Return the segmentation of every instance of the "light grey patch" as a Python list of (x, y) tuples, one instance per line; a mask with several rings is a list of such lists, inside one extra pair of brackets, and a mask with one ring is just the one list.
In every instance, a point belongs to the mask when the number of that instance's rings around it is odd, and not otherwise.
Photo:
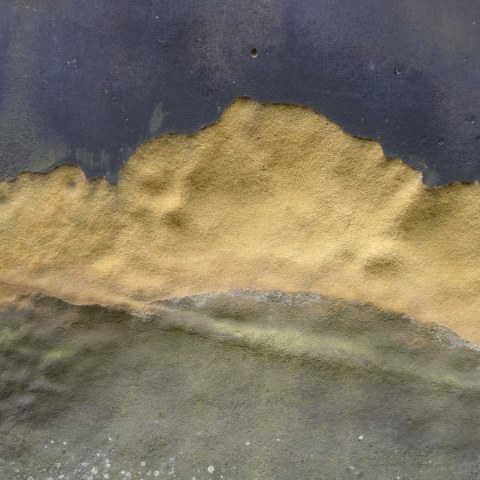
[(165, 115), (163, 110), (163, 106), (161, 102), (156, 104), (151, 117), (149, 121), (149, 130), (152, 135), (160, 132), (163, 122)]

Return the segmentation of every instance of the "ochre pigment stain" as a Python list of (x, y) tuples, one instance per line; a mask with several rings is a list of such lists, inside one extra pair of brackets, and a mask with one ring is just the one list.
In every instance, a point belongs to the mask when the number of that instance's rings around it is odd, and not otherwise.
[(96, 302), (106, 305), (132, 302), (137, 306), (156, 299), (232, 289), (277, 289), (287, 291), (309, 291), (355, 300), (414, 315), (417, 319), (445, 325), (469, 340), (480, 342), (480, 267), (480, 189), (478, 184), (457, 184), (435, 189), (424, 186), (419, 173), (399, 161), (385, 158), (378, 143), (354, 138), (326, 119), (303, 106), (265, 105), (241, 98), (233, 103), (217, 123), (190, 137), (177, 134), (163, 135), (139, 147), (122, 171), (118, 185), (86, 180), (81, 170), (65, 165), (48, 174), (22, 174), (16, 181), (0, 183), (0, 281), (5, 285), (3, 302), (15, 301), (21, 292), (39, 291), (78, 303)]

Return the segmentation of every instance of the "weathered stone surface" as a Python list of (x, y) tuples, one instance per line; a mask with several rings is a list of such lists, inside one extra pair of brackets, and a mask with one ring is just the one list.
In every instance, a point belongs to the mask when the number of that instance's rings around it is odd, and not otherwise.
[(241, 98), (225, 111), (220, 121), (191, 137), (177, 134), (161, 136), (141, 146), (124, 167), (118, 185), (87, 180), (79, 168), (63, 166), (48, 174), (23, 174), (14, 182), (0, 182), (0, 304), (5, 293), (9, 302), (16, 286), (74, 302), (113, 305), (233, 289), (308, 291), (376, 304), (380, 307), (410, 314), (420, 321), (438, 322), (471, 341), (480, 343), (480, 268), (480, 184), (455, 184), (436, 189), (423, 185), (420, 174), (400, 161), (386, 158), (378, 143), (352, 137), (324, 117), (305, 107), (264, 104)]
[(306, 294), (286, 294), (279, 292), (232, 292), (177, 299), (152, 304), (152, 315), (140, 317), (123, 311), (94, 307), (78, 307), (47, 298), (37, 298), (32, 305), (3, 311), (0, 317), (1, 381), (1, 410), (0, 473), (5, 479), (46, 478), (85, 479), (89, 478), (136, 479), (146, 478), (249, 479), (417, 478), (428, 479), (477, 479), (479, 459), (480, 352), (450, 332), (368, 306)]

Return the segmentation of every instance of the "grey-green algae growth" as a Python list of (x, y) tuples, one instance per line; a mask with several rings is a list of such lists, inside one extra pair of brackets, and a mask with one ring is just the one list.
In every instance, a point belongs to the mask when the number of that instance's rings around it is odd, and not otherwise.
[(370, 306), (306, 294), (288, 294), (277, 292), (232, 292), (192, 297), (154, 303), (148, 316), (94, 306), (74, 306), (49, 298), (37, 298), (31, 307), (5, 309), (0, 315), (0, 479), (61, 480), (233, 479), (242, 480), (269, 479), (479, 479), (480, 351), (448, 331)]

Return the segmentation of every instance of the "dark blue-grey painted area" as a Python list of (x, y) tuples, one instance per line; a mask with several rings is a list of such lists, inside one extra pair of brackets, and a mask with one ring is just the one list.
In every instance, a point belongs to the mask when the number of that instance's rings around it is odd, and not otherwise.
[[(282, 102), (306, 105), (328, 116), (354, 135), (380, 140), (387, 155), (398, 157), (422, 171), (427, 184), (480, 180), (480, 3), (475, 0), (386, 0), (343, 1), (331, 0), (44, 0), (0, 0), (0, 177), (13, 178), (23, 170), (46, 171), (63, 162), (81, 165), (90, 177), (105, 176), (112, 182), (136, 145), (160, 133), (170, 131), (192, 133), (216, 119), (235, 96), (245, 95), (264, 102)], [(250, 55), (251, 48), (257, 48), (256, 59)]]

